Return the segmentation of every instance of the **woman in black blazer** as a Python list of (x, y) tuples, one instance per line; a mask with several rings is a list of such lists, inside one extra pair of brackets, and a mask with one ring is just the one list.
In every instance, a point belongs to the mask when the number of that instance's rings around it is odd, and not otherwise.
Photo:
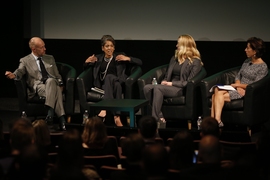
[[(94, 66), (93, 70), (94, 84), (95, 87), (103, 89), (105, 92), (103, 99), (122, 99), (122, 85), (126, 80), (127, 76), (125, 73), (126, 63), (132, 63), (142, 65), (142, 61), (137, 58), (126, 56), (125, 53), (118, 53), (114, 52), (115, 50), (115, 42), (114, 38), (110, 35), (104, 35), (101, 39), (101, 48), (104, 53), (96, 55), (94, 54), (86, 59), (85, 62), (84, 67)], [(114, 115), (115, 124), (118, 126), (123, 126), (120, 119), (120, 115)], [(106, 117), (106, 111), (102, 110), (98, 116), (102, 117)]]
[(144, 90), (144, 94), (146, 98), (150, 103), (152, 107), (152, 116), (155, 117), (163, 128), (166, 121), (161, 110), (164, 97), (174, 97), (181, 96), (183, 92), (183, 88), (187, 85), (188, 80), (189, 80), (199, 73), (203, 64), (200, 58), (200, 54), (196, 47), (196, 44), (193, 38), (189, 35), (181, 35), (178, 39), (177, 46), (176, 44), (177, 49), (176, 49), (175, 54), (171, 59), (164, 78), (161, 84), (154, 85), (150, 84), (145, 85)]

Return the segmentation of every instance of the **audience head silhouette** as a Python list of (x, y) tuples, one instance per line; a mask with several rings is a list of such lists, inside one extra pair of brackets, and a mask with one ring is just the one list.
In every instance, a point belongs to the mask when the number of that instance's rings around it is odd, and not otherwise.
[(25, 147), (35, 142), (35, 134), (34, 129), (30, 121), (27, 120), (22, 118), (18, 118), (20, 119), (15, 120), (12, 125), (10, 131), (10, 140), (12, 151), (13, 149), (12, 153), (19, 154), (20, 151)]
[(169, 157), (168, 153), (166, 149), (163, 145), (157, 143), (150, 146), (146, 146), (146, 147), (143, 152), (143, 168), (145, 172), (147, 177), (151, 179), (151, 178), (155, 178), (166, 177), (167, 175), (167, 171), (169, 168)]
[(107, 133), (105, 124), (103, 123), (99, 117), (93, 117), (91, 118), (90, 118), (86, 121), (82, 135), (82, 140), (84, 144), (85, 145), (89, 148), (92, 148), (103, 147), (107, 140)]
[(218, 137), (220, 136), (220, 131), (218, 123), (216, 119), (212, 117), (208, 116), (210, 117), (205, 117), (202, 122), (201, 125), (201, 131), (200, 133), (201, 137), (207, 135), (212, 135)]
[(158, 129), (157, 131), (157, 120), (152, 116), (144, 116), (140, 119), (139, 126), (138, 130), (140, 134), (141, 134), (144, 139), (154, 139), (156, 137)]
[(145, 147), (145, 143), (143, 138), (140, 134), (136, 133), (133, 133), (129, 135), (123, 140), (121, 145), (122, 149), (122, 155), (126, 156), (127, 158), (128, 163), (137, 163), (141, 161), (142, 157), (142, 152)]
[(169, 150), (170, 158), (170, 167), (173, 169), (180, 169), (188, 167), (192, 165), (193, 164), (194, 150), (193, 142), (193, 138), (191, 134), (188, 130), (181, 130), (176, 134), (170, 144), (170, 152)]
[(41, 146), (43, 147), (47, 146), (51, 144), (51, 141), (50, 132), (47, 124), (46, 121), (45, 121), (41, 119), (37, 120), (36, 120), (31, 124), (33, 125), (36, 136), (36, 143)]
[(221, 146), (219, 140), (216, 136), (210, 135), (205, 135), (207, 136), (203, 136), (201, 140), (199, 145), (199, 149), (198, 158), (200, 162), (210, 164), (220, 163), (221, 159)]

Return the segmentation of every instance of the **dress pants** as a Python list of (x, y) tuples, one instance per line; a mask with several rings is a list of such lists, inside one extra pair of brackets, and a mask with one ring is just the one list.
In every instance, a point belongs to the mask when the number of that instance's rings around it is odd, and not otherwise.
[(37, 87), (37, 92), (39, 96), (43, 96), (46, 97), (45, 104), (46, 105), (54, 109), (57, 116), (60, 117), (64, 115), (65, 115), (65, 113), (63, 105), (63, 101), (62, 92), (61, 88), (60, 88), (57, 80), (53, 78), (48, 78), (45, 83), (46, 84), (39, 84)]
[(118, 79), (118, 77), (112, 74), (107, 74), (104, 80), (104, 83), (102, 87), (104, 89), (105, 93), (103, 99), (122, 99), (122, 87)]
[(161, 110), (163, 102), (164, 97), (174, 97), (181, 96), (182, 94), (182, 88), (180, 88), (173, 86), (168, 86), (159, 84), (157, 85), (148, 84), (144, 86), (144, 94), (146, 99), (149, 100), (150, 104), (152, 108), (152, 116), (158, 120), (161, 118), (164, 118), (162, 113)]
[[(102, 87), (104, 89), (105, 93), (103, 99), (122, 99), (122, 87), (118, 79), (118, 77), (112, 74), (107, 74), (104, 80), (104, 83)], [(118, 111), (117, 112), (113, 112), (114, 115), (118, 114), (118, 115), (122, 113)]]

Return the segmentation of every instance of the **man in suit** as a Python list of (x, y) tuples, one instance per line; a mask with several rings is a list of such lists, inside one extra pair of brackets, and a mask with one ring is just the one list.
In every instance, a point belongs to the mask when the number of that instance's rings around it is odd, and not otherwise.
[(65, 114), (63, 105), (62, 92), (62, 88), (63, 84), (61, 75), (59, 73), (53, 56), (45, 54), (46, 50), (44, 41), (38, 37), (32, 37), (29, 42), (29, 46), (32, 52), (28, 55), (20, 59), (20, 63), (18, 68), (14, 72), (6, 71), (5, 75), (8, 78), (17, 80), (21, 79), (26, 74), (26, 80), (28, 87), (28, 98), (30, 99), (35, 96), (35, 94), (39, 95), (41, 98), (45, 98), (45, 104), (48, 109), (48, 114), (46, 118), (46, 123), (52, 123), (54, 114), (54, 111), (59, 118), (59, 126), (60, 130), (66, 130), (65, 125)]

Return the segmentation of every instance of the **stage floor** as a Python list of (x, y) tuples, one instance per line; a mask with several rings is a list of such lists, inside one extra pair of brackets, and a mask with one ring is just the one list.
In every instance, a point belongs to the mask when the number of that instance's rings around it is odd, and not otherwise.
[[(18, 118), (20, 114), (18, 106), (18, 100), (15, 98), (0, 98), (0, 118), (3, 122), (3, 131), (8, 133), (9, 129), (9, 125), (12, 120)], [(257, 137), (259, 136), (260, 132), (255, 133), (250, 137), (245, 127), (225, 126), (223, 130), (221, 138), (228, 141), (239, 141), (243, 142), (250, 141), (256, 141)], [(132, 128), (127, 125), (124, 119), (124, 127), (116, 127), (113, 122), (112, 118), (108, 117), (105, 121), (106, 126), (108, 131), (108, 135), (121, 136), (125, 136), (131, 133), (138, 131), (137, 127)], [(165, 140), (172, 137), (179, 131), (182, 129), (187, 129), (188, 127), (187, 122), (182, 122), (168, 121), (166, 129), (159, 129), (159, 135)], [(71, 122), (66, 125), (67, 129), (76, 128), (82, 131), (84, 127), (81, 123), (82, 121), (82, 114), (79, 113), (79, 108), (78, 101), (76, 101), (75, 113), (71, 117)], [(195, 124), (190, 131), (193, 135), (195, 140), (200, 138), (199, 133)], [(140, 118), (141, 118), (140, 111), (136, 115), (136, 119), (137, 123)]]

